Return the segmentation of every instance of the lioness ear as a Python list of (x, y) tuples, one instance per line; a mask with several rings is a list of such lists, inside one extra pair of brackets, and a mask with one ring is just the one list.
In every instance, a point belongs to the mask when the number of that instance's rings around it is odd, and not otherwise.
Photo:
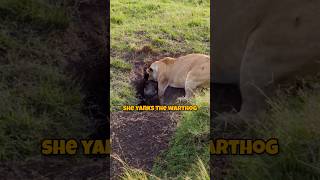
[(166, 64), (173, 64), (175, 60), (175, 59), (170, 57), (166, 57), (160, 60), (160, 61)]

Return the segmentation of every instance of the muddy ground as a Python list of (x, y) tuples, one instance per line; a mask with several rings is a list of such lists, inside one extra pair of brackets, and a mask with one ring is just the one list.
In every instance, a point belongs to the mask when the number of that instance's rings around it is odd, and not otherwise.
[[(173, 112), (150, 112), (147, 111), (143, 112), (121, 112), (113, 113), (111, 117), (111, 130), (113, 155), (117, 155), (131, 167), (142, 169), (148, 172), (151, 170), (155, 158), (168, 148), (169, 142), (175, 130), (177, 122), (180, 118), (179, 113)], [(116, 176), (120, 174), (122, 170), (122, 164), (112, 158), (111, 173), (112, 177), (116, 180)]]

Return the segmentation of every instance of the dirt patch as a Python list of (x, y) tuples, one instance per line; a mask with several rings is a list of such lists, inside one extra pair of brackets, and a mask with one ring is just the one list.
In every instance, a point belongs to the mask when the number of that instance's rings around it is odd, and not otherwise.
[[(168, 144), (175, 130), (177, 122), (180, 117), (179, 113), (169, 112), (119, 112), (111, 114), (111, 134), (113, 142), (112, 144), (113, 154), (116, 154), (123, 160), (131, 166), (148, 171), (151, 170), (155, 158), (168, 148)], [(115, 179), (121, 172), (122, 165), (115, 160), (112, 160), (111, 167), (111, 176)]]

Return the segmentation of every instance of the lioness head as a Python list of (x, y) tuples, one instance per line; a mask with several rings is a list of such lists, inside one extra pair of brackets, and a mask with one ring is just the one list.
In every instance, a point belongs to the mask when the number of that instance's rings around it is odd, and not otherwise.
[(165, 68), (164, 67), (168, 65), (172, 65), (173, 64), (175, 59), (170, 57), (166, 57), (164, 58), (159, 60), (152, 63), (149, 68), (146, 69), (146, 73), (147, 73), (149, 77), (148, 76), (148, 80), (152, 80), (157, 81), (159, 73), (160, 73), (160, 70), (165, 70)]
[(152, 63), (149, 68), (146, 69), (146, 73), (148, 74), (148, 80), (150, 80), (157, 81), (158, 73), (158, 65), (157, 61), (153, 63)]

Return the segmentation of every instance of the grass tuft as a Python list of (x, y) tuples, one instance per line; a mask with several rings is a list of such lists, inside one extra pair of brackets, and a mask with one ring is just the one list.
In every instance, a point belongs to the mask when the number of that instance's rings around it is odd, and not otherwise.
[(169, 150), (157, 159), (153, 168), (153, 173), (160, 177), (175, 177), (192, 176), (196, 174), (196, 170), (190, 164), (197, 162), (198, 157), (207, 165), (209, 161), (209, 154), (207, 144), (209, 136), (210, 127), (209, 120), (210, 120), (209, 113), (209, 92), (206, 92), (206, 94), (202, 96), (196, 97), (193, 103), (198, 105), (198, 111), (192, 111), (184, 112), (182, 118), (179, 122), (175, 133), (173, 138), (170, 143)]
[[(117, 161), (118, 161), (122, 164), (123, 168), (123, 172), (120, 176), (119, 178), (123, 180), (155, 180), (168, 179), (168, 177), (165, 177), (161, 178), (147, 172), (140, 169), (135, 168), (131, 167), (121, 159), (117, 156), (111, 156)], [(208, 169), (200, 158), (198, 158), (197, 162), (191, 165), (192, 166), (194, 170), (192, 176), (187, 176), (172, 178), (174, 179), (189, 180), (193, 179), (198, 180), (209, 180), (210, 178), (208, 171)]]

